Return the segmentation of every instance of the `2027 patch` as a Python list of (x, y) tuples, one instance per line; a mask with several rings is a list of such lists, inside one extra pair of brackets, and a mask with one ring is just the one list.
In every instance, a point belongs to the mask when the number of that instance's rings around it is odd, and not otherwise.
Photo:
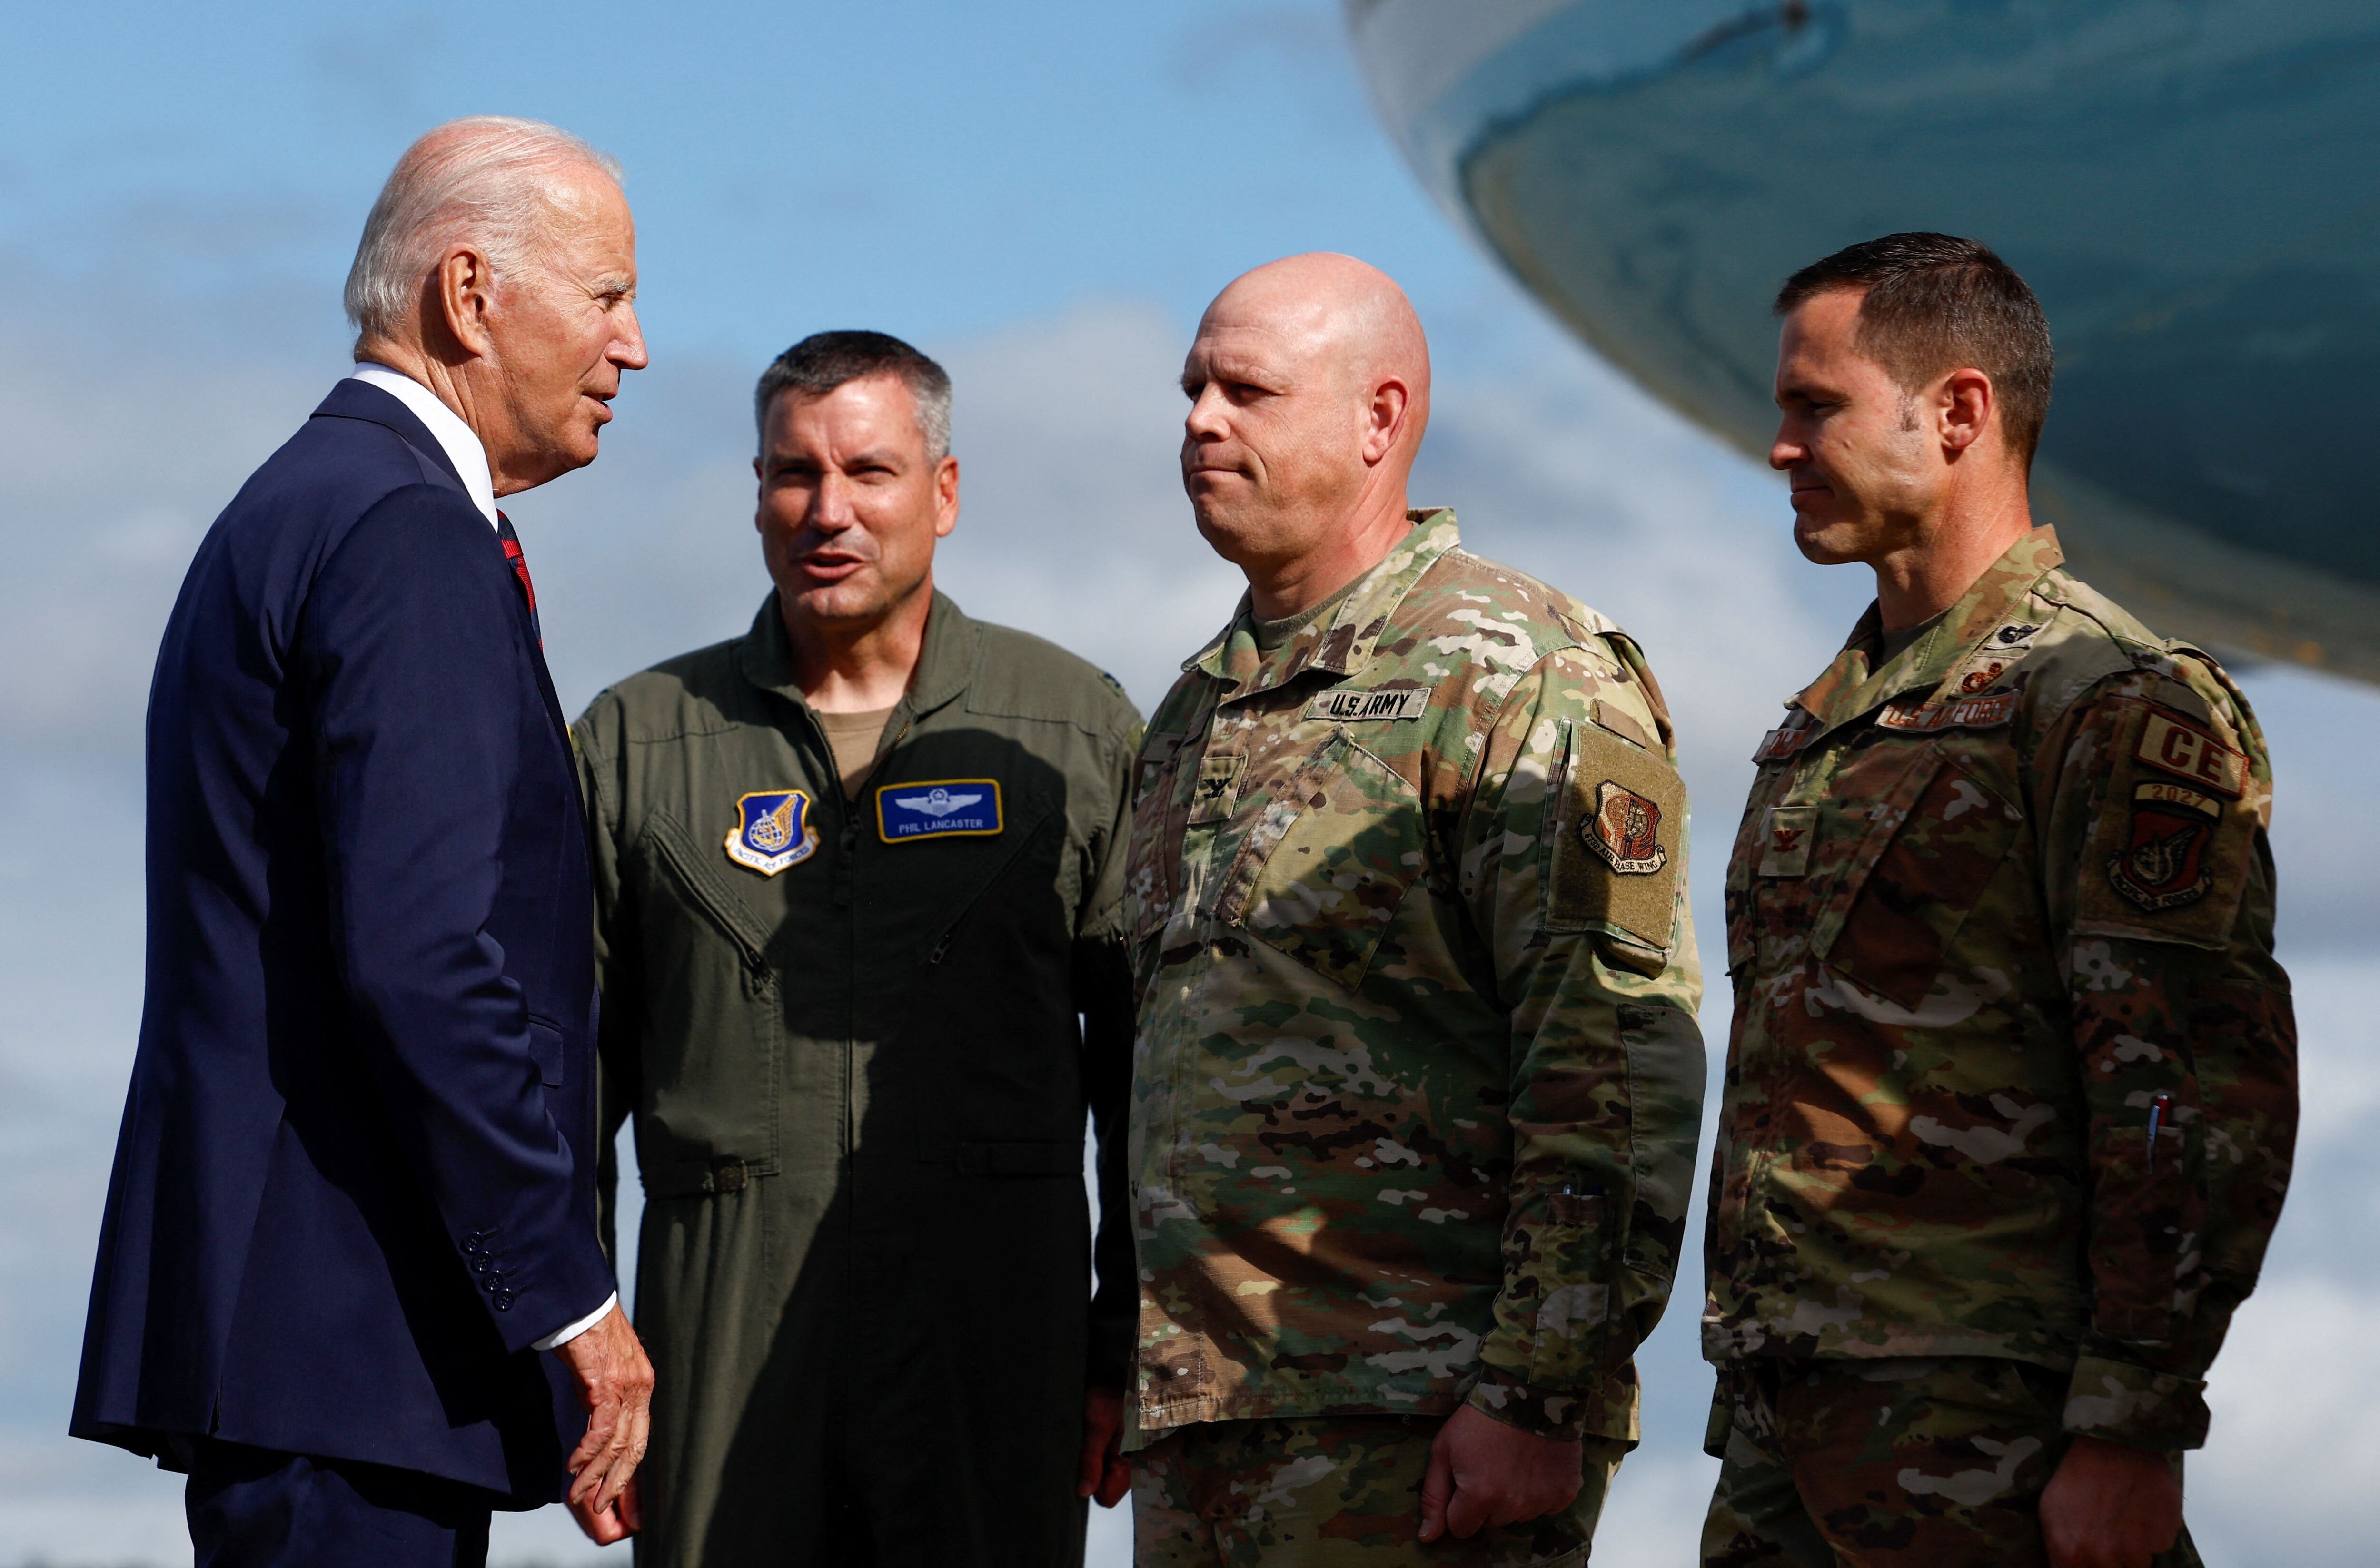
[(809, 820), (811, 798), (801, 790), (747, 792), (737, 802), (737, 825), (725, 838), (725, 850), (731, 861), (771, 877), (811, 856), (819, 847), (820, 838)]

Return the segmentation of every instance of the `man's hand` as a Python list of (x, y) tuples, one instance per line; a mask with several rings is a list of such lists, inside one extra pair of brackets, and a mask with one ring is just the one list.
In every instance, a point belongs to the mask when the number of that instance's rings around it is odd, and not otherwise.
[(613, 1507), (597, 1513), (590, 1502), (568, 1504), (570, 1512), (589, 1538), (599, 1546), (608, 1546), (634, 1535), (641, 1527), (641, 1513), (638, 1483), (632, 1478)]
[(616, 1305), (595, 1326), (552, 1351), (570, 1369), (589, 1414), (588, 1431), (566, 1463), (574, 1479), (567, 1500), (588, 1534), (602, 1542), (598, 1527), (619, 1527), (614, 1540), (636, 1527), (636, 1504), (627, 1489), (647, 1448), (654, 1373), (627, 1319)]
[(1449, 1533), (1465, 1539), (1484, 1526), (1510, 1525), (1535, 1518), (1571, 1503), (1582, 1485), (1584, 1458), (1582, 1442), (1540, 1437), (1507, 1425), (1466, 1405), (1451, 1416), (1435, 1438), (1422, 1490), (1422, 1517), (1417, 1538), (1427, 1544)]
[(2038, 1514), (2051, 1568), (2148, 1568), (2153, 1557), (2173, 1547), (2182, 1524), (2182, 1492), (2169, 1453), (2088, 1437), (2076, 1438), (2042, 1494)]
[(1123, 1390), (1113, 1387), (1093, 1387), (1087, 1391), (1083, 1440), (1077, 1491), (1079, 1496), (1095, 1499), (1103, 1508), (1113, 1508), (1130, 1490), (1132, 1467), (1120, 1450), (1123, 1423)]

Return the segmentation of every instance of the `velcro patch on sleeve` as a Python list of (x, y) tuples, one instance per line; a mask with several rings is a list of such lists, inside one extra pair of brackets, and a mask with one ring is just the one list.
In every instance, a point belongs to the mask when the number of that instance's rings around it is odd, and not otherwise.
[(2236, 800), (2245, 795), (2250, 770), (2247, 757), (2197, 729), (2159, 711), (2152, 710), (2143, 730), (2136, 758), (2145, 764)]
[(1559, 802), (1550, 824), (1548, 926), (1575, 930), (1600, 923), (1654, 949), (1666, 950), (1672, 945), (1677, 883), (1682, 860), (1685, 806), (1683, 783), (1666, 760), (1592, 725), (1572, 724)]
[(1428, 709), (1431, 693), (1427, 687), (1388, 687), (1366, 690), (1343, 689), (1323, 693), (1311, 700), (1304, 713), (1305, 718), (1346, 722), (1408, 720), (1421, 718)]
[(2155, 912), (2185, 906), (2202, 899), (2215, 885), (2207, 855), (2222, 822), (2222, 809), (2214, 799), (2180, 786), (2143, 781), (2132, 790), (2127, 839), (2107, 861), (2107, 871), (2113, 888), (2143, 910)]
[(2151, 706), (2141, 713), (2137, 742), (2117, 751), (2114, 776), (2107, 780), (2105, 806), (2089, 822), (2076, 893), (2075, 929), (2218, 948), (2230, 940), (2252, 876), (2259, 817), (2246, 795), (2248, 760), (2195, 726)]

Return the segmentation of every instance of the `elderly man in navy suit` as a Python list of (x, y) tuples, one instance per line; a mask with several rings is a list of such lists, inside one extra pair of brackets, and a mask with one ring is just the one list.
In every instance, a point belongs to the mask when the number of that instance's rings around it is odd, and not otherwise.
[(546, 672), (528, 565), (495, 501), (591, 463), (623, 373), (648, 362), (634, 308), (634, 226), (612, 162), (553, 127), (483, 116), (437, 127), (405, 153), (370, 214), (346, 292), (358, 364), (224, 511), (198, 551), (162, 642), (148, 715), (148, 955), (144, 1016), (100, 1245), (72, 1430), (186, 1472), (188, 1523), (201, 1566), (483, 1564), (491, 1512), (567, 1500), (599, 1542), (630, 1532), (652, 1379), (597, 1235), (594, 983), (587, 838), (565, 722)]

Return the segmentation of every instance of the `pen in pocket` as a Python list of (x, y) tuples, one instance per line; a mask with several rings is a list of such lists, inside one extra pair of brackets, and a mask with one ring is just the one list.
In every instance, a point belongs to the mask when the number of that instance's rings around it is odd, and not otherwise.
[(2151, 1163), (2155, 1160), (2158, 1136), (2171, 1101), (2170, 1093), (2159, 1092), (2153, 1097), (2147, 1127), (2147, 1153)]

